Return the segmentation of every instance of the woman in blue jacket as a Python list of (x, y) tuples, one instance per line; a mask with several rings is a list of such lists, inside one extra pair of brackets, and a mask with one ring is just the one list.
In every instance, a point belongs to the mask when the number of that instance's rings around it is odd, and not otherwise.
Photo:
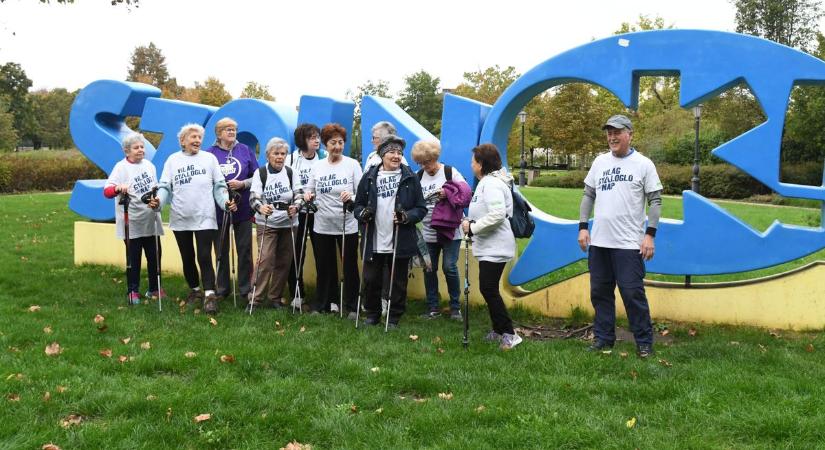
[(405, 142), (402, 138), (390, 134), (382, 141), (377, 150), (383, 162), (371, 168), (360, 181), (355, 201), (354, 214), (361, 224), (365, 291), (366, 325), (377, 325), (380, 321), (381, 311), (382, 271), (385, 266), (394, 267), (388, 320), (390, 328), (397, 328), (399, 320), (405, 311), (409, 259), (418, 252), (415, 224), (423, 219), (427, 212), (426, 205), (418, 178), (409, 167), (401, 164)]

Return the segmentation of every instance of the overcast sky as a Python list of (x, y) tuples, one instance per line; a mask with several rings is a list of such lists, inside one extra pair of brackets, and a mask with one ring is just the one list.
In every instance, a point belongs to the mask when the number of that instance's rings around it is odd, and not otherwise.
[(78, 89), (97, 79), (125, 79), (133, 48), (153, 42), (164, 52), (170, 74), (187, 87), (212, 75), (221, 80), (236, 98), (248, 80), (266, 84), (279, 103), (295, 105), (303, 93), (344, 99), (346, 92), (369, 80), (388, 80), (394, 95), (403, 85), (403, 77), (422, 69), (441, 79), (441, 86), (450, 89), (461, 82), (463, 73), (495, 65), (516, 67), (520, 74), (563, 51), (612, 34), (623, 22), (635, 22), (639, 15), (660, 16), (678, 28), (734, 31), (734, 8), (727, 0), (657, 1), (637, 0), (612, 1), (582, 0), (560, 2), (423, 0), (402, 2), (383, 1), (141, 0), (137, 10), (110, 6), (109, 0), (78, 0), (72, 5), (44, 5), (34, 0), (7, 0), (0, 4), (0, 63), (19, 62), (37, 89), (60, 87)]

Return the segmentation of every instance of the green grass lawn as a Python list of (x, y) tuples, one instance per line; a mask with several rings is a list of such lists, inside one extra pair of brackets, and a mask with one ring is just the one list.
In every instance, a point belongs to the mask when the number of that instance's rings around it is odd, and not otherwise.
[[(124, 308), (121, 267), (72, 266), (72, 222), (80, 218), (67, 210), (68, 194), (0, 196), (0, 262), (0, 449), (38, 449), (50, 441), (64, 449), (279, 448), (293, 440), (319, 448), (817, 448), (825, 441), (825, 386), (820, 382), (825, 372), (825, 338), (819, 333), (772, 333), (763, 329), (668, 323), (672, 345), (658, 344), (658, 355), (646, 361), (634, 357), (632, 343), (622, 342), (611, 355), (584, 353), (585, 342), (573, 340), (529, 341), (507, 353), (481, 341), (489, 323), (484, 307), (471, 311), (471, 346), (462, 351), (460, 324), (444, 320), (425, 321), (414, 316), (424, 310), (420, 301), (413, 301), (399, 331), (386, 334), (376, 329), (354, 330), (351, 323), (331, 316), (294, 316), (287, 312), (259, 311), (253, 317), (226, 309), (212, 326), (205, 315), (182, 314), (168, 302), (162, 314), (152, 305)], [(182, 278), (166, 276), (163, 285), (173, 295), (185, 294)], [(43, 349), (57, 341), (63, 353), (48, 357)], [(516, 310), (518, 322), (539, 320)], [(211, 414), (211, 420), (194, 423), (199, 414)], [(232, 355), (235, 362), (221, 362), (222, 355)], [(71, 415), (81, 416), (80, 424), (71, 424)], [(100, 356), (103, 350), (112, 350), (112, 357)]]
[[(714, 202), (757, 230), (764, 231), (776, 220), (786, 224), (814, 227), (819, 227), (821, 219), (821, 210), (812, 208), (767, 205), (723, 200), (714, 200)], [(527, 187), (522, 189), (529, 200), (548, 214), (567, 219), (578, 220), (580, 202), (582, 193), (582, 189), (539, 188)], [(787, 271), (811, 262), (825, 259), (825, 248), (798, 260), (769, 268), (739, 273), (708, 276), (692, 276), (692, 282), (697, 283), (742, 280), (757, 278)], [(524, 288), (534, 290), (563, 280), (587, 271), (586, 261), (582, 260), (525, 284)], [(662, 217), (681, 220), (683, 216), (682, 197), (667, 196), (663, 198)], [(648, 280), (683, 282), (684, 276), (677, 276), (648, 273)], [(519, 241), (519, 251), (523, 251), (528, 241), (523, 239)], [(577, 236), (570, 236), (574, 241)]]

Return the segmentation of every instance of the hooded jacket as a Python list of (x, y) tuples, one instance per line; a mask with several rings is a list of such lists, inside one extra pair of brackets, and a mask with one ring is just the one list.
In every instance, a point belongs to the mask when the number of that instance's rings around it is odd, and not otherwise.
[(467, 182), (450, 180), (444, 183), (442, 189), (447, 198), (436, 204), (433, 210), (430, 225), (436, 231), (437, 235), (438, 243), (442, 245), (452, 240), (456, 237), (456, 230), (461, 224), (463, 217), (463, 209), (469, 206), (472, 196), (472, 192)]
[(468, 218), (473, 222), (470, 226), (473, 242), (473, 255), (481, 261), (501, 263), (512, 259), (515, 255), (515, 239), (508, 219), (513, 213), (513, 203), (511, 190), (512, 184), (512, 177), (503, 169), (488, 174), (479, 181), (470, 204)]
[[(401, 177), (395, 199), (395, 210), (400, 206), (406, 212), (408, 222), (398, 225), (398, 234), (396, 256), (400, 258), (408, 258), (418, 254), (417, 240), (415, 228), (415, 224), (421, 221), (427, 213), (426, 205), (418, 178), (408, 166), (401, 164)], [(370, 225), (366, 237), (361, 243), (365, 258), (370, 260), (373, 258), (375, 237), (375, 222), (374, 217), (365, 223), (360, 219), (362, 211), (369, 206), (375, 212), (377, 203), (377, 177), (381, 164), (370, 168), (361, 180), (356, 194), (353, 214), (359, 220), (362, 236), (365, 236), (364, 229), (365, 225)]]

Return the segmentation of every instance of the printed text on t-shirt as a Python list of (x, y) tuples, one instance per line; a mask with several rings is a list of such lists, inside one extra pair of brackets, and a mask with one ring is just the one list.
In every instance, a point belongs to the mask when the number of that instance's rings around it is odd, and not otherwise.
[(192, 164), (179, 168), (173, 179), (173, 184), (178, 186), (188, 184), (192, 181), (193, 177), (199, 175), (204, 175), (207, 173), (206, 169), (205, 169)]
[(377, 192), (377, 196), (381, 198), (389, 198), (395, 196), (399, 183), (400, 176), (388, 176), (390, 177), (383, 178), (378, 181)]
[(598, 179), (597, 188), (602, 191), (606, 191), (610, 190), (619, 182), (632, 182), (634, 178), (632, 174), (621, 174), (621, 167), (614, 167), (614, 168), (603, 171), (602, 176)]
[(323, 194), (330, 193), (336, 185), (337, 186), (349, 184), (349, 180), (346, 176), (338, 180), (337, 174), (333, 174), (322, 176), (319, 179), (316, 186), (319, 194)]

